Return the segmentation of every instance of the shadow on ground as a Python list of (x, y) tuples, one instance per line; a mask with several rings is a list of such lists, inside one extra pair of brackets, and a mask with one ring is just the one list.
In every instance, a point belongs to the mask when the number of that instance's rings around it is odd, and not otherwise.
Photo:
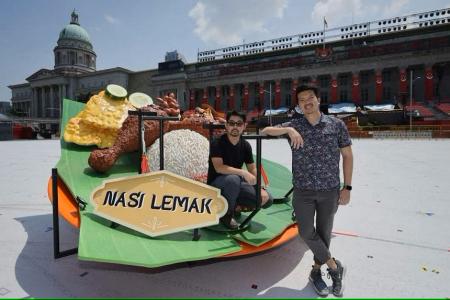
[[(154, 269), (113, 264), (79, 261), (76, 255), (53, 260), (53, 234), (51, 214), (25, 217), (14, 219), (22, 224), (28, 236), (27, 241), (17, 260), (15, 267), (15, 274), (18, 282), (24, 291), (32, 297), (223, 297), (316, 297), (309, 284), (300, 290), (276, 287), (277, 283), (290, 274), (301, 261), (307, 248), (303, 243), (296, 239), (278, 248), (250, 256), (234, 258), (225, 258), (180, 264)], [(78, 230), (60, 220), (61, 251), (78, 245)]]

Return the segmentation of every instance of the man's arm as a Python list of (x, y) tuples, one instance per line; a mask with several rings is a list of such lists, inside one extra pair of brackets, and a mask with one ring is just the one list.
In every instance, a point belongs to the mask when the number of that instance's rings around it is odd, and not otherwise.
[(250, 173), (256, 177), (257, 173), (256, 163), (248, 163), (250, 164), (246, 164), (247, 169), (249, 173)]
[[(249, 172), (245, 170), (236, 168), (226, 165), (223, 163), (223, 159), (220, 157), (212, 157), (211, 160), (214, 167), (217, 173), (218, 173), (226, 175), (236, 175), (244, 177), (244, 178), (248, 183), (253, 185), (256, 184), (256, 176), (254, 176)], [(256, 166), (255, 169), (256, 171)]]
[(262, 134), (274, 136), (278, 136), (286, 134), (288, 134), (291, 129), (294, 129), (291, 127), (279, 127), (270, 126), (266, 127), (260, 131)]
[(266, 135), (277, 136), (287, 134), (291, 140), (291, 147), (298, 149), (299, 147), (303, 147), (303, 139), (299, 132), (292, 127), (271, 127), (269, 126), (260, 131), (262, 132), (261, 133)]
[[(340, 149), (343, 160), (343, 169), (344, 181), (344, 185), (352, 185), (353, 162), (353, 156), (351, 146), (348, 146)], [(350, 191), (344, 188), (341, 192), (340, 197), (339, 204), (345, 205), (349, 203), (350, 199)]]
[(347, 185), (351, 185), (352, 181), (353, 165), (353, 155), (352, 151), (351, 146), (346, 146), (348, 147), (341, 148), (341, 154), (343, 158), (343, 164), (344, 184)]

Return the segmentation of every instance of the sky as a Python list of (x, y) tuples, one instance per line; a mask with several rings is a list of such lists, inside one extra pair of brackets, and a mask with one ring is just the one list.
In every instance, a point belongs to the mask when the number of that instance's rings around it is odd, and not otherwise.
[(79, 23), (89, 33), (97, 58), (97, 70), (105, 69), (119, 66), (135, 71), (157, 68), (159, 62), (164, 61), (165, 52), (176, 50), (185, 56), (189, 63), (195, 63), (198, 51), (210, 50), (240, 44), (244, 41), (248, 43), (319, 30), (323, 29), (323, 17), (325, 17), (330, 28), (438, 9), (450, 7), (450, 0), (273, 0), (63, 0), (0, 0), (0, 101), (10, 101), (12, 91), (6, 86), (26, 82), (25, 78), (42, 68), (53, 69), (54, 59), (53, 51), (60, 32), (70, 21), (70, 15), (74, 8), (79, 16)]

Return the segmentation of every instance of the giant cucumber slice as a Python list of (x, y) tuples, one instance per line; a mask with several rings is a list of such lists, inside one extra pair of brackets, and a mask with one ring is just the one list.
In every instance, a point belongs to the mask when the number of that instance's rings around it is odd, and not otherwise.
[(136, 93), (131, 94), (128, 99), (131, 104), (136, 108), (139, 109), (148, 105), (153, 104), (153, 102), (152, 98), (148, 95), (144, 93), (138, 92), (134, 92)]
[(119, 85), (114, 84), (110, 84), (108, 85), (107, 86), (105, 92), (109, 97), (115, 100), (123, 100), (127, 95), (127, 90), (121, 86)]

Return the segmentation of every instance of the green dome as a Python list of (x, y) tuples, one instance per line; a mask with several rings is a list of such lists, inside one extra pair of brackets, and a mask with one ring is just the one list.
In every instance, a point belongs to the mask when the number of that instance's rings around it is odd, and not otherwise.
[(72, 39), (82, 41), (91, 44), (91, 42), (88, 34), (86, 30), (80, 26), (76, 24), (69, 24), (60, 32), (59, 36), (59, 40), (64, 39)]

